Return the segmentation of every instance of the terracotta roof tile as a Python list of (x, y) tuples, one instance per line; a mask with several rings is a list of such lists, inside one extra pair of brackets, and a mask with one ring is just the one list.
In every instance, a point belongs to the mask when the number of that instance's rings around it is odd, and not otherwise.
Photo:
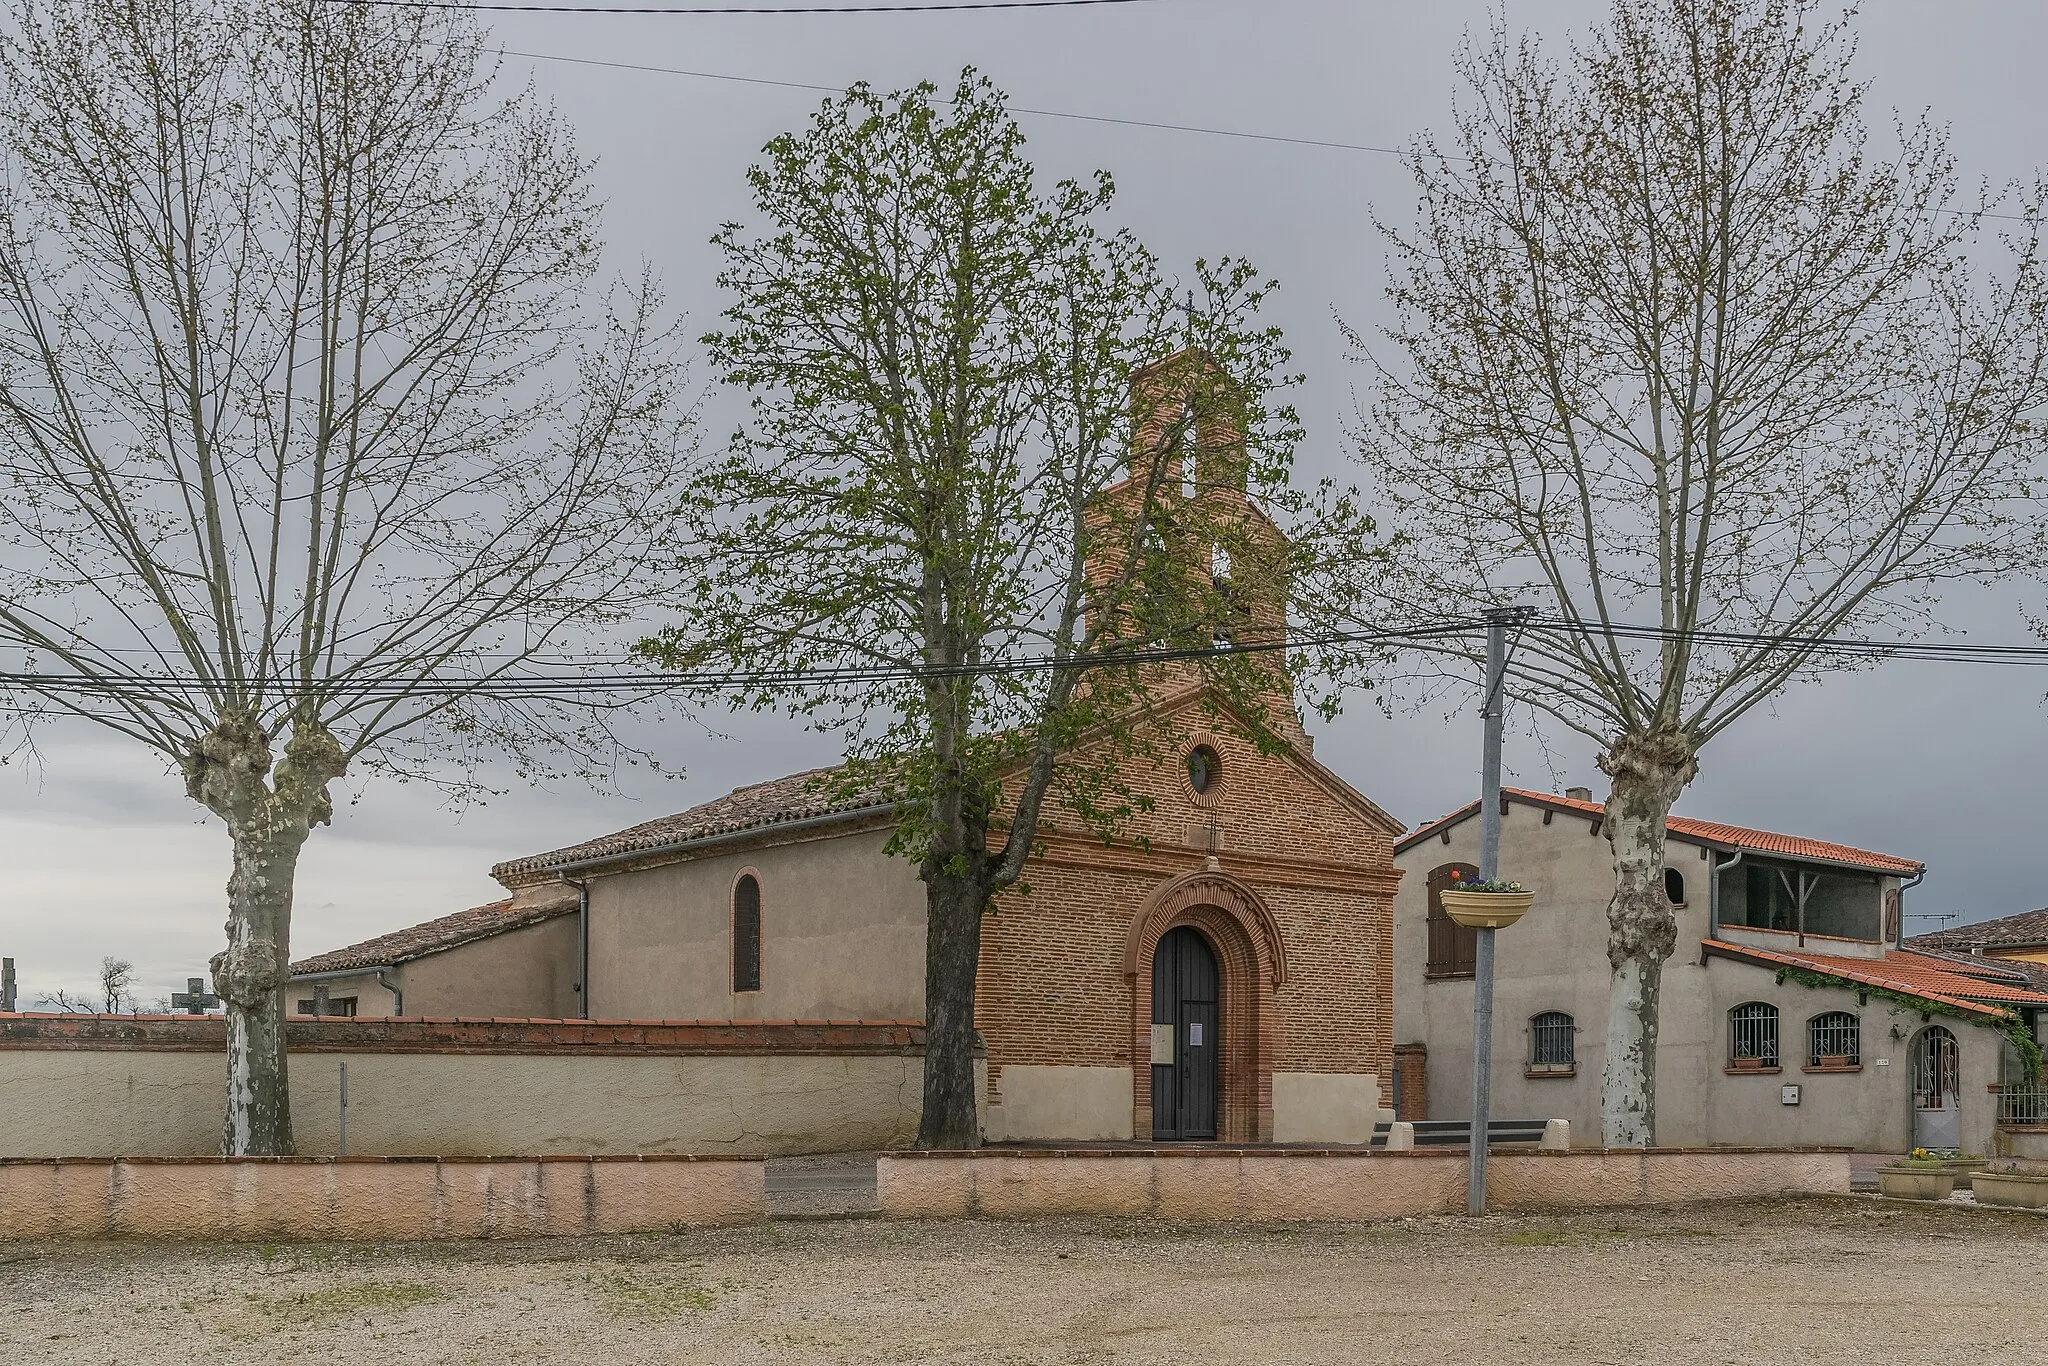
[(884, 798), (877, 789), (835, 794), (827, 781), (838, 769), (820, 768), (737, 789), (727, 795), (677, 813), (572, 846), (504, 862), (492, 867), (492, 876), (503, 882), (587, 859), (626, 855), (680, 842), (827, 815), (847, 813), (879, 806)]
[(2041, 909), (1949, 928), (1913, 937), (1906, 942), (1913, 946), (1967, 952), (1978, 947), (1997, 949), (2048, 946), (2048, 909)]
[[(1925, 865), (1917, 861), (1845, 845), (1674, 815), (1666, 825), (1671, 834), (1722, 847), (1781, 855), (1793, 858), (1825, 861), (1908, 876), (1920, 872)], [(1604, 814), (1603, 804), (1559, 795), (1512, 788), (1503, 789), (1503, 795), (1557, 809), (1576, 811), (1595, 817)], [(1404, 848), (1476, 813), (1479, 805), (1476, 801), (1405, 836), (1398, 847)]]
[(471, 908), (305, 959), (290, 965), (293, 976), (390, 966), (551, 919), (577, 910), (579, 899), (573, 895), (515, 909), (510, 899)]
[(1850, 982), (1882, 987), (1989, 1016), (2000, 1015), (2004, 1005), (2048, 1006), (2048, 993), (1976, 978), (1956, 969), (1954, 964), (1910, 951), (1891, 950), (1880, 960), (1772, 950), (1708, 939), (1702, 945), (1718, 954), (1763, 963), (1805, 968)]

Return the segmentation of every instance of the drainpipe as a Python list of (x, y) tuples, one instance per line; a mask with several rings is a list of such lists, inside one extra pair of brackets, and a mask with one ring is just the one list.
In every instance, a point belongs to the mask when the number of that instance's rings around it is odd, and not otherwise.
[(1717, 937), (1721, 927), (1721, 873), (1733, 869), (1743, 862), (1746, 851), (1738, 849), (1725, 864), (1717, 859), (1712, 862), (1712, 879), (1710, 889), (1710, 937)]
[(380, 967), (375, 970), (378, 984), (389, 992), (392, 999), (391, 1012), (392, 1016), (404, 1016), (402, 985), (392, 975), (394, 968), (388, 967)]
[(563, 882), (577, 889), (579, 895), (578, 916), (579, 949), (578, 978), (575, 989), (577, 993), (580, 1017), (587, 1020), (595, 1018), (590, 1008), (589, 973), (589, 890), (587, 881), (561, 875)]
[(1898, 892), (1898, 918), (1894, 941), (1890, 947), (1903, 948), (1903, 922), (1906, 917), (1905, 908), (1905, 892), (1923, 881), (1928, 872), (1924, 866), (1911, 879), (1901, 883)]

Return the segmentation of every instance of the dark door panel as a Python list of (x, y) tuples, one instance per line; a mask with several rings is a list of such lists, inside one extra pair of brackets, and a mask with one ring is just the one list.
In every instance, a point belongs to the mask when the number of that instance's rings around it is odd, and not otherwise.
[(1152, 1065), (1154, 1139), (1213, 1139), (1217, 1134), (1217, 1060), (1220, 1055), (1219, 981), (1215, 956), (1198, 930), (1180, 926), (1163, 937), (1154, 956), (1152, 1023), (1172, 1040), (1172, 1060)]

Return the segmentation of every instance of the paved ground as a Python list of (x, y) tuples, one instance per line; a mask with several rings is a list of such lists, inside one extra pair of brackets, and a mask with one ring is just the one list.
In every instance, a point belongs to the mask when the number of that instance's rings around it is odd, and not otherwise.
[(373, 1361), (385, 1366), (419, 1363), (924, 1363), (1162, 1363), (1358, 1363), (1713, 1366), (1771, 1363), (1937, 1366), (2048, 1362), (2048, 1322), (2040, 1302), (2048, 1218), (1854, 1198), (1551, 1218), (1433, 1219), (1372, 1226), (1194, 1227), (1131, 1222), (895, 1223), (865, 1217), (648, 1238), (391, 1246), (192, 1247), (155, 1244), (0, 1244), (0, 1340), (8, 1363)]

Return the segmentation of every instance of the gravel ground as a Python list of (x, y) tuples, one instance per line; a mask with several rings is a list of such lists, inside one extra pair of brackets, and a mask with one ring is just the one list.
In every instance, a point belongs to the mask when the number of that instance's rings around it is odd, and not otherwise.
[(1431, 1219), (1384, 1225), (1185, 1226), (1119, 1221), (893, 1223), (871, 1219), (798, 1222), (657, 1237), (496, 1243), (249, 1247), (114, 1243), (0, 1243), (0, 1340), (8, 1363), (371, 1361), (387, 1366), (421, 1363), (1003, 1363), (1550, 1363), (1682, 1366), (1692, 1363), (1831, 1363), (1945, 1366), (2048, 1361), (2048, 1319), (2040, 1308), (2048, 1219), (1994, 1211), (1893, 1204), (1858, 1198), (1541, 1218)]

